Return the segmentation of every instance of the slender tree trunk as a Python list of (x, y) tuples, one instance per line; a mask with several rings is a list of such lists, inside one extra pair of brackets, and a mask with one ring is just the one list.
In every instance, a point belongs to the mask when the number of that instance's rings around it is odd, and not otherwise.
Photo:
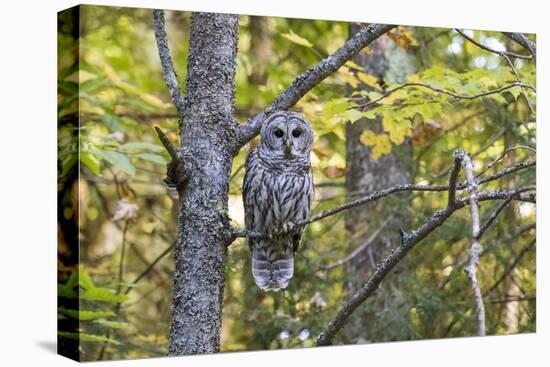
[[(368, 129), (380, 134), (384, 132), (381, 119), (362, 119), (352, 123), (346, 123), (346, 189), (350, 194), (360, 192), (373, 192), (393, 185), (411, 182), (411, 157), (412, 149), (409, 138), (399, 147), (394, 146), (391, 153), (376, 159), (372, 157), (371, 148), (360, 142), (361, 134)], [(357, 246), (385, 223), (385, 227), (374, 241), (360, 254), (347, 265), (347, 280), (345, 286), (346, 292), (352, 294), (376, 268), (378, 264), (388, 255), (389, 249), (400, 242), (395, 228), (406, 227), (406, 215), (398, 213), (395, 207), (384, 201), (371, 205), (354, 208), (346, 212), (346, 228), (351, 235), (364, 234), (359, 237)], [(392, 307), (387, 301), (371, 310), (366, 306), (354, 313), (344, 331), (347, 342), (358, 343), (389, 336), (388, 330), (379, 330), (374, 319), (379, 317), (374, 314)], [(368, 47), (373, 54), (363, 52), (358, 54), (351, 60), (364, 68), (366, 72), (382, 81), (386, 79), (391, 68), (388, 57), (388, 52), (397, 48), (389, 38), (380, 38)], [(352, 23), (349, 34), (354, 34), (359, 26)], [(366, 89), (369, 87), (362, 84), (358, 89)], [(350, 94), (355, 90), (351, 89)]]
[(185, 182), (178, 187), (180, 199), (179, 216), (179, 230), (175, 254), (176, 269), (174, 283), (169, 354), (176, 355), (219, 352), (220, 336), (225, 277), (224, 272), (226, 249), (232, 240), (227, 218), (228, 186), (234, 147), (230, 144), (235, 141), (236, 126), (233, 122), (235, 63), (237, 49), (238, 19), (237, 15), (194, 13), (192, 17), (185, 100), (181, 133), (181, 158)]

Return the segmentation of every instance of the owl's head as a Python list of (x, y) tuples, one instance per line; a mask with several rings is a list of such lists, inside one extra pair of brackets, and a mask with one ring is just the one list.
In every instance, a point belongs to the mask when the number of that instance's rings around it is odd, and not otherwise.
[(287, 159), (291, 159), (302, 156), (308, 156), (312, 150), (314, 134), (311, 125), (300, 113), (285, 111), (273, 113), (263, 125), (261, 130), (262, 148), (274, 153), (282, 155)]

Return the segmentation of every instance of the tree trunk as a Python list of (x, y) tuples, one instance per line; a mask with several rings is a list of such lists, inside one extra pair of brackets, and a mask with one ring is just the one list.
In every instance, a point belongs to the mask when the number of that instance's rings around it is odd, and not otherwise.
[(238, 29), (238, 19), (237, 15), (194, 13), (192, 17), (185, 100), (181, 133), (181, 162), (184, 181), (178, 188), (180, 200), (179, 213), (179, 229), (175, 254), (175, 271), (169, 351), (170, 355), (181, 355), (219, 352), (220, 336), (225, 277), (224, 272), (226, 249), (232, 239), (227, 217), (228, 187), (230, 173), (237, 125), (233, 121), (235, 75)]
[[(400, 146), (393, 146), (391, 154), (384, 155), (377, 159), (372, 159), (371, 148), (360, 142), (361, 134), (368, 129), (380, 134), (384, 132), (381, 119), (361, 119), (353, 123), (347, 123), (346, 130), (346, 189), (349, 194), (375, 191), (398, 184), (410, 183), (411, 177), (411, 159), (412, 149), (409, 138)], [(356, 207), (346, 213), (346, 228), (351, 235), (365, 233), (357, 239), (362, 242), (385, 223), (386, 227), (380, 233), (374, 242), (348, 264), (345, 287), (346, 293), (352, 293), (370, 276), (377, 266), (388, 254), (391, 247), (400, 243), (397, 228), (406, 227), (406, 214), (397, 212), (396, 206), (389, 205), (389, 199), (372, 205)], [(377, 323), (373, 321), (382, 310), (392, 307), (387, 301), (373, 309), (365, 305), (354, 313), (344, 331), (347, 342), (357, 343), (376, 340), (383, 335), (389, 335), (388, 330), (378, 330)], [(351, 60), (364, 68), (366, 72), (382, 81), (387, 79), (391, 68), (389, 64), (388, 51), (405, 52), (398, 49), (389, 38), (380, 38), (369, 47), (372, 51), (371, 55), (364, 52), (358, 54)], [(354, 35), (359, 25), (351, 24), (349, 33)], [(367, 85), (361, 85), (358, 89), (368, 89)], [(349, 90), (350, 95), (355, 90)]]

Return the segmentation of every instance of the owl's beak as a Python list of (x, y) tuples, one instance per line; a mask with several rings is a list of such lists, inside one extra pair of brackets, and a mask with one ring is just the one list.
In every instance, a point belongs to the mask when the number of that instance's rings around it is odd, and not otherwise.
[(286, 139), (284, 143), (285, 147), (285, 151), (288, 153), (292, 152), (291, 151), (291, 141), (288, 139)]

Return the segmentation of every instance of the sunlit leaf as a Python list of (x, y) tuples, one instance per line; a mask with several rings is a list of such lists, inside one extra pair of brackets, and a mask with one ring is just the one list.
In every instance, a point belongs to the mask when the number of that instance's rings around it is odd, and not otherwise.
[(307, 47), (309, 48), (314, 47), (312, 43), (306, 39), (296, 34), (291, 30), (290, 29), (288, 33), (281, 34), (281, 36), (292, 42), (301, 46)]
[(136, 171), (134, 166), (130, 161), (127, 155), (118, 152), (98, 149), (94, 149), (90, 151), (96, 155), (104, 159), (110, 163), (114, 166), (120, 169), (131, 176), (135, 175)]
[(65, 338), (72, 339), (89, 342), (109, 343), (116, 344), (121, 344), (117, 341), (115, 339), (109, 338), (105, 336), (96, 335), (85, 333), (70, 332), (58, 331), (58, 335)]
[(120, 303), (127, 300), (127, 296), (123, 294), (115, 294), (112, 290), (105, 288), (97, 288), (87, 289), (80, 294), (80, 298), (84, 300), (96, 301), (116, 303)]
[(101, 171), (100, 160), (95, 156), (91, 153), (87, 152), (81, 152), (80, 155), (80, 160), (94, 175), (99, 176), (101, 175)]
[(156, 163), (163, 165), (167, 164), (168, 160), (163, 156), (151, 153), (140, 153), (135, 155), (138, 158), (142, 159)]
[(99, 319), (105, 318), (106, 317), (115, 316), (115, 313), (111, 311), (98, 311), (84, 310), (80, 310), (66, 309), (61, 307), (57, 309), (59, 313), (68, 317), (84, 321)]

